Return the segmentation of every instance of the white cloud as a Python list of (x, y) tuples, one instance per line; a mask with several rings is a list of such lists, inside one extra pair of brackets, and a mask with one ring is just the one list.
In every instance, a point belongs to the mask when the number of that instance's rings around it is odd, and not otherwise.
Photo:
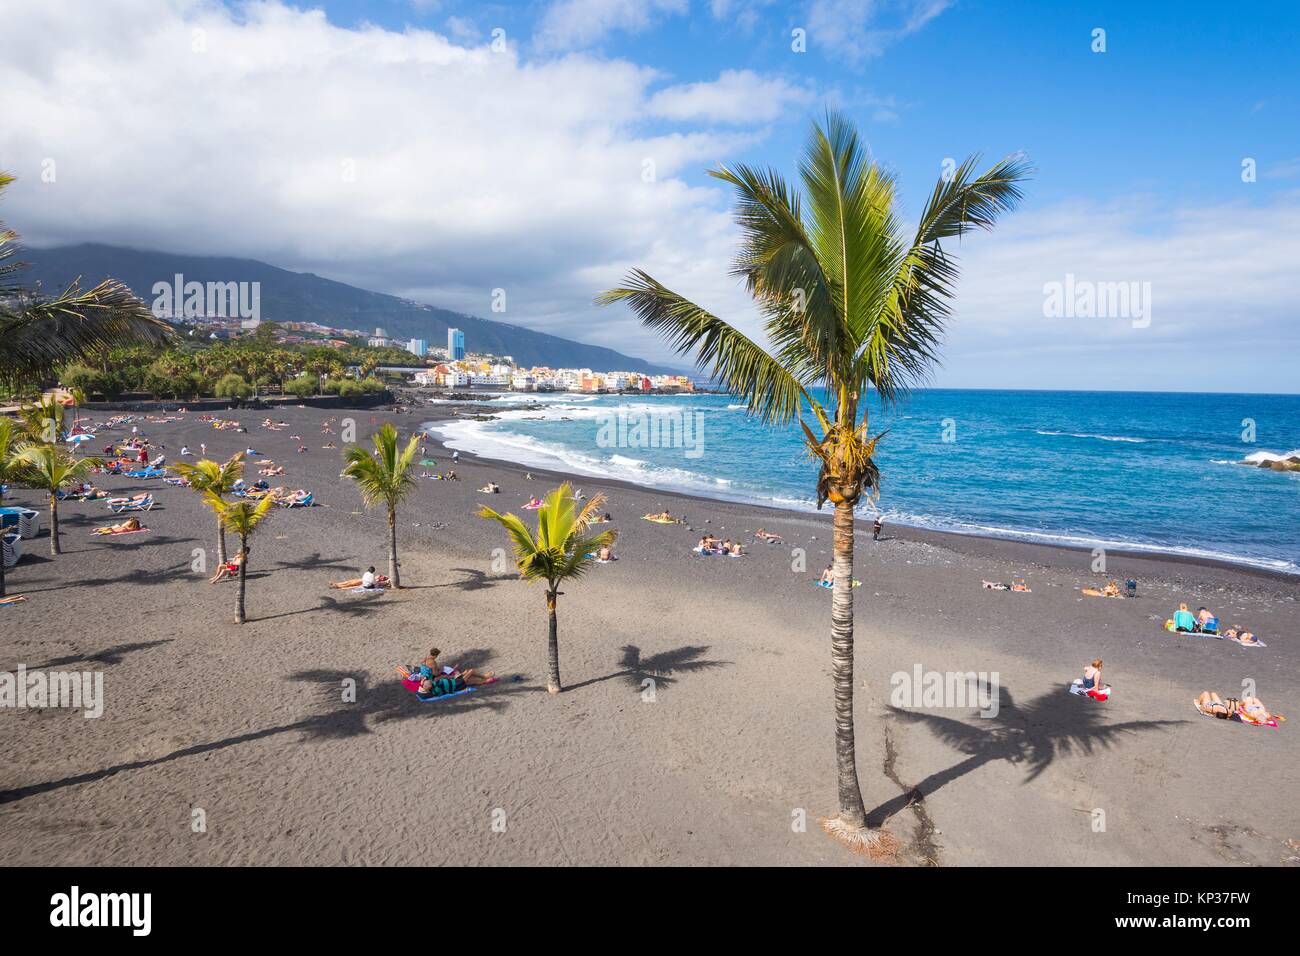
[(844, 56), (854, 62), (878, 57), (891, 45), (921, 29), (950, 6), (953, 0), (812, 0), (808, 10), (808, 31), (810, 47), (819, 47)]
[(673, 120), (706, 120), (714, 122), (737, 123), (770, 122), (787, 114), (791, 106), (807, 106), (815, 100), (815, 94), (808, 86), (794, 85), (776, 77), (764, 77), (749, 70), (723, 72), (716, 81), (693, 83), (667, 87), (656, 92), (650, 99), (649, 110), (653, 115)]
[(614, 31), (638, 32), (646, 29), (663, 16), (688, 13), (689, 0), (555, 0), (543, 15), (534, 39), (538, 48), (546, 51), (576, 49), (596, 42)]
[[(1066, 201), (1048, 208), (1028, 208), (1002, 222), (991, 235), (975, 235), (965, 249), (958, 247), (963, 273), (941, 381), (952, 385), (1160, 389), (1202, 391), (1294, 391), (1294, 366), (1300, 351), (1300, 328), (1294, 320), (1294, 264), (1300, 257), (1300, 194), (1290, 194), (1262, 207), (1238, 203), (1185, 209), (1139, 196), (1106, 203)], [(1079, 283), (1150, 283), (1150, 325), (1137, 328), (1129, 317), (1049, 318), (1043, 314), (1045, 284), (1065, 281), (1068, 273)]]
[[(421, 30), (341, 29), (321, 14), (270, 3), (248, 7), (241, 16), (200, 0), (114, 0), (90, 6), (55, 1), (7, 13), (0, 79), (5, 95), (0, 161), (20, 177), (1, 212), (33, 245), (97, 241), (191, 253), (241, 255), (637, 353), (667, 356), (660, 344), (622, 313), (594, 308), (591, 298), (633, 264), (668, 273), (688, 262), (700, 277), (691, 290), (721, 308), (743, 311), (746, 299), (724, 268), (733, 236), (721, 187), (691, 187), (679, 176), (706, 168), (755, 140), (754, 130), (679, 124), (647, 134), (643, 127), (657, 73), (634, 64), (573, 55), (532, 62)], [(508, 312), (490, 313), (491, 289), (507, 288)], [(56, 160), (56, 182), (41, 182), (41, 161)], [(653, 163), (654, 182), (643, 181), (648, 160)]]

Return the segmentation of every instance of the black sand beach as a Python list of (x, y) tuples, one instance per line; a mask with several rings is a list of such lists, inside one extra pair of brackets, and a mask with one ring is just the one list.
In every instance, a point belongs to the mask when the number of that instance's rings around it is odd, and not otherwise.
[[(99, 720), (57, 708), (0, 711), (8, 758), (0, 768), (0, 850), (11, 863), (242, 864), (366, 863), (545, 864), (869, 864), (826, 838), (816, 820), (836, 809), (829, 665), (829, 593), (812, 586), (830, 556), (830, 518), (690, 498), (578, 476), (584, 493), (607, 492), (620, 559), (565, 587), (559, 606), (562, 696), (545, 693), (545, 606), (541, 587), (515, 578), (502, 529), (474, 515), (480, 504), (511, 511), (564, 478), (461, 455), (458, 482), (422, 480), (398, 516), (404, 590), (375, 596), (328, 590), (328, 583), (386, 563), (384, 514), (364, 508), (320, 422), (351, 415), (362, 440), (384, 420), (409, 433), (452, 406), (396, 414), (295, 408), (229, 411), (249, 432), (216, 431), (191, 412), (182, 422), (138, 425), (175, 462), (183, 444), (220, 459), (251, 445), (288, 469), (275, 483), (314, 491), (317, 507), (277, 511), (253, 542), (246, 626), (235, 626), (233, 584), (213, 584), (215, 521), (193, 492), (154, 481), (103, 478), (113, 494), (153, 490), (160, 505), (142, 517), (150, 533), (112, 540), (89, 536), (111, 517), (101, 502), (61, 505), (65, 555), (51, 560), (45, 535), (31, 540), (8, 585), (27, 602), (0, 610), (0, 668), (102, 671), (107, 701)], [(855, 592), (859, 771), (869, 810), (902, 840), (902, 864), (1293, 865), (1300, 859), (1296, 722), (1265, 729), (1199, 717), (1190, 703), (1201, 689), (1239, 697), (1247, 680), (1270, 708), (1293, 716), (1299, 688), (1297, 581), (1259, 571), (1149, 556), (1110, 554), (1106, 575), (1092, 573), (1090, 552), (891, 528), (877, 544), (864, 523), (858, 537)], [(891, 676), (920, 670), (997, 675), (998, 715), (983, 719), (974, 708), (892, 708)], [(496, 670), (502, 680), (471, 695), (422, 705), (400, 687), (392, 667), (421, 658), (434, 645), (453, 663)], [(1165, 632), (1161, 625), (1181, 600), (1248, 625), (1269, 644), (1261, 649)], [(1065, 687), (1097, 656), (1116, 692), (1105, 704), (1070, 696)], [(747, 558), (699, 558), (690, 551), (704, 530), (745, 542)], [(1136, 600), (1085, 599), (1078, 589), (1133, 576), (1141, 586)], [(979, 582), (1025, 577), (1033, 593), (987, 591)], [(48, 509), (38, 493), (15, 488), (5, 503)], [(638, 516), (668, 508), (686, 525), (653, 525)], [(783, 534), (781, 545), (750, 543), (759, 527)], [(258, 427), (266, 416), (291, 423), (281, 432)], [(196, 549), (205, 549), (206, 573), (192, 570)], [(499, 496), (476, 492), (489, 479), (502, 486)], [(451, 457), (430, 443), (441, 472)]]

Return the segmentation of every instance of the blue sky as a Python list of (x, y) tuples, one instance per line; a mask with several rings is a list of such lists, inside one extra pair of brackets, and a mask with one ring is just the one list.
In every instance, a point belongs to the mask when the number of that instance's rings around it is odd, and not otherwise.
[[(1241, 5), (1219, 2), (1113, 2), (1059, 3), (1025, 0), (842, 4), (846, 7), (879, 8), (879, 28), (893, 29), (926, 5), (941, 11), (916, 31), (886, 42), (880, 54), (852, 56), (842, 41), (823, 44), (815, 34), (802, 56), (790, 51), (791, 30), (809, 23), (810, 4), (733, 2), (721, 19), (712, 15), (710, 2), (697, 0), (683, 13), (648, 13), (645, 25), (617, 28), (572, 47), (655, 67), (674, 83), (713, 81), (723, 70), (751, 70), (807, 83), (821, 95), (810, 105), (790, 108), (765, 141), (735, 157), (793, 171), (808, 121), (828, 102), (858, 118), (875, 155), (899, 171), (908, 205), (918, 206), (933, 184), (939, 158), (976, 152), (994, 158), (1025, 149), (1040, 169), (1032, 196), (1038, 202), (1086, 195), (1105, 198), (1139, 191), (1182, 200), (1241, 200), (1257, 204), (1300, 185), (1300, 3)], [(338, 24), (443, 29), (454, 20), (486, 41), (497, 26), (527, 49), (553, 5), (545, 3), (460, 3), (453, 0), (338, 0), (297, 6), (323, 8)], [(1256, 158), (1263, 171), (1253, 190), (1241, 189), (1240, 164), (1244, 155)], [(1092, 53), (1092, 30), (1106, 29), (1106, 53)], [(702, 171), (682, 175), (702, 183)]]
[[(1022, 149), (1039, 169), (1020, 211), (958, 249), (965, 271), (937, 385), (1297, 391), (1296, 266), (1300, 253), (1300, 4), (993, 2), (989, 0), (555, 0), (494, 4), (430, 0), (221, 3), (216, 0), (105, 0), (92, 6), (58, 1), (17, 10), (0, 40), (0, 84), (6, 91), (6, 124), (0, 124), (0, 163), (19, 175), (4, 214), (34, 244), (89, 240), (254, 258), (663, 360), (672, 355), (625, 313), (592, 307), (591, 297), (635, 265), (758, 336), (757, 317), (726, 269), (735, 238), (726, 191), (703, 171), (721, 161), (773, 165), (793, 176), (808, 124), (829, 105), (849, 113), (879, 160), (899, 173), (904, 217), (915, 216), (947, 159), (979, 152), (988, 163)], [(1047, 314), (1048, 287), (1065, 282), (1146, 286), (1146, 316)], [(509, 292), (505, 314), (489, 311), (496, 288)], [(805, 30), (807, 52), (791, 51), (794, 29)], [(58, 182), (41, 175), (49, 160), (58, 160)], [(1096, 28), (1105, 30), (1105, 52), (1093, 52)], [(496, 29), (505, 30), (505, 49), (490, 46)]]

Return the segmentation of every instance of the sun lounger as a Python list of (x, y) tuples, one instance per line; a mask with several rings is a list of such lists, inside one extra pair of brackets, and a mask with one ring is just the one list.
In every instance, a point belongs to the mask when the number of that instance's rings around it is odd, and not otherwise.
[(6, 567), (13, 567), (22, 556), (22, 536), (15, 531), (4, 533), (0, 541), (2, 541), (0, 557)]
[(116, 513), (131, 511), (149, 511), (153, 506), (154, 500), (152, 495), (145, 495), (143, 498), (125, 501), (111, 502), (109, 505), (110, 510)]
[(36, 536), (40, 529), (40, 512), (30, 509), (14, 506), (0, 507), (0, 528), (15, 530), (23, 538), (31, 538)]

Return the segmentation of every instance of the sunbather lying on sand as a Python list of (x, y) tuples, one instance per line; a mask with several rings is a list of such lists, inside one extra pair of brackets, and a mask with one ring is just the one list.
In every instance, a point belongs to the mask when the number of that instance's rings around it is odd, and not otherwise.
[(499, 486), (493, 482), (489, 482), (484, 486), (479, 488), (478, 491), (482, 493), (488, 493), (495, 494), (500, 492)]
[(1082, 593), (1086, 596), (1092, 596), (1112, 598), (1118, 598), (1123, 596), (1116, 580), (1112, 579), (1108, 583), (1103, 589), (1088, 588), (1082, 589)]
[(1259, 644), (1263, 644), (1249, 629), (1240, 627), (1234, 624), (1222, 632), (1223, 636), (1229, 640), (1234, 640), (1242, 645)]
[(674, 523), (679, 524), (684, 522), (683, 518), (673, 516), (666, 510), (657, 514), (649, 514), (643, 515), (643, 519), (659, 523)]
[(233, 577), (238, 574), (240, 568), (246, 559), (247, 554), (247, 550), (242, 550), (237, 553), (233, 559), (222, 565), (208, 583), (212, 584), (229, 577)]
[(26, 601), (27, 597), (20, 595), (11, 595), (1, 598), (0, 599), (0, 606), (6, 606)]
[(372, 565), (360, 578), (330, 583), (329, 588), (349, 590), (359, 588), (364, 588), (368, 590), (381, 590), (390, 586), (390, 579), (385, 575), (377, 575)]
[(1239, 707), (1239, 701), (1235, 698), (1229, 698), (1227, 702), (1223, 701), (1215, 691), (1203, 691), (1195, 701), (1195, 706), (1201, 713), (1223, 719), (1228, 719), (1235, 716)]
[(1230, 698), (1225, 702), (1214, 691), (1203, 691), (1194, 702), (1197, 709), (1203, 714), (1223, 719), (1236, 719), (1243, 722), (1257, 724), (1273, 724), (1285, 721), (1285, 717), (1270, 712), (1258, 697), (1248, 696), (1241, 699)]
[(275, 466), (259, 469), (259, 474), (263, 476), (281, 476), (285, 475), (285, 470), (283, 466)]
[(755, 533), (755, 538), (771, 543), (779, 543), (782, 539), (781, 535), (761, 529), (758, 529)]
[(141, 525), (138, 518), (132, 517), (116, 525), (96, 527), (91, 533), (95, 535), (106, 535), (123, 534), (148, 530)]

